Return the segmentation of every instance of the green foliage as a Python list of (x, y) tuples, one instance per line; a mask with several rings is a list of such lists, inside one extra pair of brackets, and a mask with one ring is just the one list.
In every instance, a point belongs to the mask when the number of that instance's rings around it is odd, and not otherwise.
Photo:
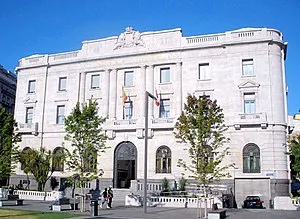
[(18, 148), (17, 144), (21, 139), (19, 135), (13, 132), (17, 128), (17, 124), (14, 119), (12, 114), (7, 113), (4, 108), (0, 107), (0, 161), (0, 180), (6, 180), (10, 177), (9, 176), (13, 174), (18, 160)]
[(230, 167), (228, 166), (221, 166), (221, 162), (230, 148), (224, 148), (225, 143), (229, 142), (229, 139), (224, 136), (224, 132), (228, 129), (224, 123), (224, 116), (222, 108), (218, 106), (216, 100), (212, 101), (206, 95), (198, 98), (188, 94), (187, 101), (184, 106), (184, 109), (175, 126), (175, 137), (179, 139), (184, 143), (186, 143), (190, 159), (189, 163), (182, 159), (179, 159), (178, 164), (180, 166), (191, 173), (190, 177), (195, 179), (198, 185), (204, 185), (204, 188), (213, 181), (217, 181), (224, 177), (230, 176), (226, 170)]
[(300, 134), (295, 134), (291, 136), (289, 140), (289, 145), (290, 153), (293, 157), (294, 163), (293, 161), (292, 169), (297, 177), (299, 178), (300, 176)]
[(24, 172), (28, 175), (29, 173), (33, 174), (34, 177), (38, 184), (38, 190), (40, 191), (44, 191), (45, 185), (47, 181), (51, 176), (52, 175), (54, 170), (52, 166), (51, 162), (53, 158), (53, 155), (51, 151), (46, 151), (45, 148), (40, 148), (39, 150), (35, 149), (31, 149), (21, 152), (20, 155), (19, 159), (24, 169)]
[(165, 177), (164, 179), (163, 177), (162, 184), (162, 193), (164, 196), (168, 196), (170, 191), (170, 189), (169, 180)]
[(179, 191), (185, 191), (186, 190), (187, 178), (186, 180), (183, 176), (179, 181)]
[(98, 164), (97, 159), (101, 153), (106, 151), (104, 150), (108, 148), (105, 145), (107, 138), (104, 131), (101, 126), (105, 122), (105, 118), (103, 118), (98, 115), (98, 111), (97, 102), (89, 99), (89, 102), (81, 105), (78, 102), (69, 116), (65, 119), (65, 127), (66, 133), (65, 140), (70, 143), (72, 147), (72, 151), (65, 150), (66, 152), (66, 163), (70, 171), (76, 173), (76, 178), (75, 175), (69, 178), (71, 181), (75, 181), (75, 177), (80, 184), (80, 188), (86, 182), (91, 180), (96, 179), (103, 174), (102, 170), (98, 168)]

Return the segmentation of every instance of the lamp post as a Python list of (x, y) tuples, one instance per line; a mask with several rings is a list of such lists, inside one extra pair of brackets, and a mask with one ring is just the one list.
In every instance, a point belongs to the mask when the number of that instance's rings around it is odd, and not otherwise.
[(144, 212), (146, 215), (147, 211), (147, 162), (148, 144), (148, 97), (150, 97), (155, 100), (157, 100), (158, 99), (147, 91), (145, 93), (145, 140), (144, 147), (145, 145), (144, 152), (144, 189), (143, 206)]

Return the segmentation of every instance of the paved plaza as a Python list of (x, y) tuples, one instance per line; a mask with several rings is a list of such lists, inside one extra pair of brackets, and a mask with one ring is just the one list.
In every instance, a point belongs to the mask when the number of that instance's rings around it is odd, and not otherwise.
[[(91, 217), (89, 212), (80, 213), (79, 211), (75, 211), (79, 216), (73, 219), (88, 219), (92, 218), (97, 219), (138, 219), (178, 219), (197, 218), (197, 214), (196, 209), (188, 208), (170, 208), (148, 207), (147, 210), (147, 214), (144, 214), (143, 207), (128, 207), (124, 206), (124, 202), (119, 201), (114, 203), (113, 209), (99, 209), (99, 216), (95, 217)], [(300, 219), (300, 211), (285, 211), (281, 210), (261, 209), (229, 209), (227, 212), (227, 219), (293, 219)], [(35, 201), (29, 201), (25, 200), (23, 206), (5, 206), (5, 208), (10, 208), (24, 210), (49, 211), (49, 206), (51, 202)]]

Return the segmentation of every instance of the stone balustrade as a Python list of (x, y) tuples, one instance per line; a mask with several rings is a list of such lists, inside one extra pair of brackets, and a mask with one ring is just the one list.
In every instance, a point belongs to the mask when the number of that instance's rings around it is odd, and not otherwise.
[(45, 192), (38, 191), (22, 190), (15, 190), (14, 193), (15, 195), (19, 195), (19, 199), (28, 200), (38, 200), (53, 201), (58, 200), (61, 196), (62, 198), (62, 192), (57, 191)]

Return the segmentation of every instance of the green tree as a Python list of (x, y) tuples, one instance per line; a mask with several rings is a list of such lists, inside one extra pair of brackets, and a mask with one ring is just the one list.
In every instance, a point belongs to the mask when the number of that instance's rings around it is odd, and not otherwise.
[(169, 196), (170, 194), (169, 195), (170, 191), (170, 185), (169, 181), (165, 176), (162, 181), (162, 195), (165, 196)]
[(72, 147), (72, 151), (65, 150), (66, 154), (66, 162), (68, 169), (74, 173), (74, 175), (70, 177), (70, 181), (74, 181), (76, 178), (79, 183), (78, 187), (82, 187), (86, 182), (99, 178), (103, 173), (102, 169), (98, 169), (98, 161), (97, 159), (101, 152), (104, 152), (108, 147), (105, 145), (107, 138), (103, 129), (102, 128), (103, 123), (105, 122), (105, 118), (103, 118), (98, 115), (98, 111), (97, 102), (93, 100), (89, 100), (89, 102), (81, 105), (78, 102), (69, 116), (65, 120), (65, 127), (66, 133), (65, 140), (70, 143)]
[(187, 143), (187, 148), (190, 159), (187, 163), (184, 159), (179, 159), (178, 165), (189, 171), (192, 174), (188, 177), (194, 178), (198, 186), (202, 185), (206, 193), (208, 188), (207, 186), (215, 181), (219, 181), (221, 178), (230, 176), (227, 170), (230, 166), (222, 165), (222, 161), (229, 149), (223, 145), (230, 141), (223, 133), (228, 129), (224, 123), (224, 116), (222, 108), (218, 106), (216, 100), (212, 101), (208, 96), (203, 96), (198, 98), (193, 95), (188, 95), (184, 108), (175, 126), (175, 137), (179, 139), (184, 143)]
[(18, 159), (18, 148), (17, 143), (21, 140), (20, 135), (14, 132), (17, 126), (17, 124), (14, 119), (12, 114), (7, 113), (5, 109), (4, 108), (0, 106), (0, 161), (0, 185), (8, 185), (8, 182), (9, 178), (14, 172)]
[(289, 143), (290, 155), (293, 156), (293, 160), (292, 169), (296, 177), (300, 177), (300, 134), (293, 134), (289, 139)]
[(31, 149), (24, 151), (20, 153), (20, 161), (23, 167), (24, 171), (27, 175), (30, 173), (33, 175), (38, 184), (38, 190), (40, 191), (44, 191), (45, 187), (45, 185), (48, 180), (52, 175), (54, 171), (54, 165), (52, 165), (53, 155), (53, 153), (49, 150), (44, 149), (46, 148), (41, 148), (37, 149)]

